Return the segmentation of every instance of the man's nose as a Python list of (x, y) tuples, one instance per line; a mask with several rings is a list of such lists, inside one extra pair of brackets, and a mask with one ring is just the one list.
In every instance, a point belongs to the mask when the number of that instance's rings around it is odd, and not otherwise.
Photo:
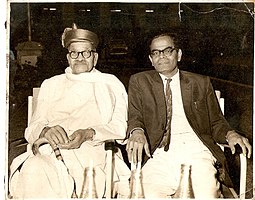
[(77, 59), (78, 60), (84, 60), (85, 59), (82, 54), (83, 53), (79, 53)]
[(159, 52), (159, 57), (165, 57), (165, 55), (163, 51)]

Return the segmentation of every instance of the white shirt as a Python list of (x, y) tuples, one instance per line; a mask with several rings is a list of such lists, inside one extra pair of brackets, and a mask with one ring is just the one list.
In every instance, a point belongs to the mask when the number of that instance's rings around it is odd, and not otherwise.
[[(207, 147), (206, 147), (198, 137), (190, 125), (185, 114), (183, 104), (180, 85), (179, 70), (178, 71), (173, 77), (171, 77), (172, 81), (170, 82), (170, 86), (172, 93), (172, 112), (171, 131), (171, 135), (170, 148), (174, 149), (185, 157), (188, 158), (192, 155), (203, 152), (204, 151), (211, 154)], [(164, 92), (166, 89), (166, 82), (167, 77), (161, 74), (159, 74), (162, 79), (164, 86)]]

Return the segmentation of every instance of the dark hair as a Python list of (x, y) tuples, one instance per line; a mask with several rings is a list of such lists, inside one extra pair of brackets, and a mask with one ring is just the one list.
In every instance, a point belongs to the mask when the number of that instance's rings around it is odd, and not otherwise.
[(160, 37), (167, 36), (171, 38), (173, 40), (175, 48), (178, 48), (179, 50), (180, 46), (180, 42), (177, 34), (175, 33), (168, 32), (164, 33), (158, 34), (152, 37), (149, 41), (149, 49), (150, 47), (150, 46), (153, 40), (158, 38)]

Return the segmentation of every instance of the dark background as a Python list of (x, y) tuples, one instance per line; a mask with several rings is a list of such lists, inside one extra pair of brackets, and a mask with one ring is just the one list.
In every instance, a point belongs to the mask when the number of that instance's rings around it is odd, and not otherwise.
[[(38, 60), (36, 67), (25, 65), (21, 66), (16, 60), (10, 63), (10, 81), (9, 100), (9, 143), (23, 136), (27, 119), (27, 96), (32, 94), (32, 87), (39, 87), (43, 80), (57, 74), (61, 74), (68, 65), (66, 58), (67, 51), (61, 46), (60, 38), (63, 30), (74, 22), (81, 28), (92, 30), (100, 36), (100, 43), (98, 48), (99, 60), (97, 67), (100, 71), (115, 74), (124, 84), (127, 88), (130, 75), (140, 71), (152, 69), (148, 56), (147, 42), (151, 35), (160, 31), (171, 31), (179, 33), (181, 38), (183, 55), (179, 68), (189, 71), (210, 76), (215, 89), (220, 90), (225, 100), (225, 115), (231, 126), (248, 138), (253, 144), (253, 99), (254, 33), (254, 3), (248, 3), (127, 3), (30, 3), (31, 40), (40, 43), (43, 47), (42, 55)], [(10, 34), (9, 46), (17, 59), (16, 48), (18, 44), (29, 40), (28, 21), (28, 3), (10, 3)], [(247, 197), (252, 196), (252, 158), (248, 163)], [(15, 151), (9, 154), (9, 163), (19, 152)], [(125, 54), (116, 55), (124, 50)]]

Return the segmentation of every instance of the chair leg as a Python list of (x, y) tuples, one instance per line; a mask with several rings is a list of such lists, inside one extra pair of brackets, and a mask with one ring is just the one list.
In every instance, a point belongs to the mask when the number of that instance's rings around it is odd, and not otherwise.
[(106, 199), (111, 199), (112, 195), (112, 181), (113, 167), (112, 161), (113, 163), (113, 152), (115, 147), (115, 143), (114, 140), (109, 140), (105, 141), (106, 158)]

